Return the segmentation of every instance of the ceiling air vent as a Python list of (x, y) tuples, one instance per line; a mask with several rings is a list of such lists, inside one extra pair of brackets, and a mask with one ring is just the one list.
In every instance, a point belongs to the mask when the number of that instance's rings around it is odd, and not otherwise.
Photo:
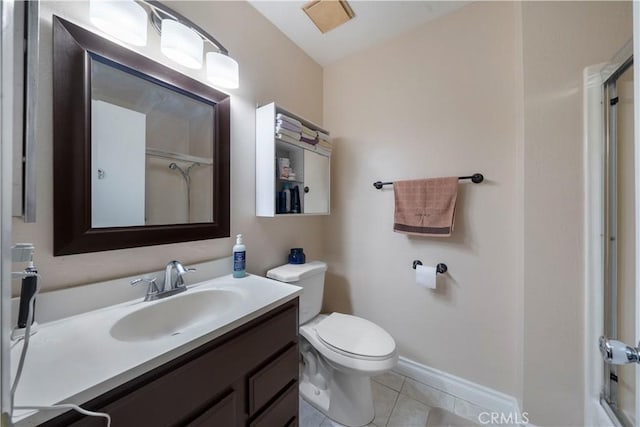
[(353, 11), (346, 1), (340, 0), (314, 0), (307, 3), (302, 9), (321, 32), (325, 33), (343, 24), (352, 19), (355, 15)]

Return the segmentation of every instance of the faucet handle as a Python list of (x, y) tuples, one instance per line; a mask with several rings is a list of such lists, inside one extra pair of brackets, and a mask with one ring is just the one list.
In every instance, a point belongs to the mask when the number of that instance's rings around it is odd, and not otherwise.
[(155, 277), (141, 277), (130, 281), (130, 285), (134, 286), (139, 284), (142, 283), (147, 283), (151, 285), (153, 284), (155, 287), (155, 283), (157, 278)]
[(176, 279), (175, 286), (175, 287), (180, 288), (184, 287), (186, 286), (184, 282), (184, 280), (182, 276), (187, 273), (194, 272), (197, 270), (194, 268), (189, 268), (185, 267), (180, 264), (180, 266), (177, 270), (178, 275)]
[(135, 286), (141, 283), (148, 283), (149, 287), (148, 287), (146, 296), (144, 297), (146, 301), (151, 295), (159, 293), (159, 289), (158, 289), (156, 281), (157, 277), (141, 277), (130, 281), (130, 286)]

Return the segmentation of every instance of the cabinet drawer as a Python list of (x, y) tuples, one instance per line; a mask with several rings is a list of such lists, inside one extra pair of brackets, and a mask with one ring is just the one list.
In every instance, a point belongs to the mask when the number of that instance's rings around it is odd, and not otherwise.
[(299, 363), (298, 346), (294, 344), (281, 355), (254, 374), (249, 379), (249, 413), (251, 415), (275, 396), (288, 384), (293, 380), (298, 380)]
[(285, 426), (291, 425), (291, 422), (295, 422), (298, 410), (298, 383), (294, 382), (287, 390), (284, 394), (269, 407), (260, 416), (250, 423), (250, 427), (262, 427)]

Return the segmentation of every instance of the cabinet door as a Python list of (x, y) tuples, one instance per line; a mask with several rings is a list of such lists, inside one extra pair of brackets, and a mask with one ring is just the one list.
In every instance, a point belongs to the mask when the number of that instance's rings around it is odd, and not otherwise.
[(308, 150), (304, 150), (304, 198), (303, 205), (304, 213), (329, 213), (330, 183), (330, 158)]
[(227, 426), (233, 426), (240, 425), (240, 421), (236, 419), (236, 393), (232, 391), (225, 397), (191, 422), (187, 424), (187, 427)]

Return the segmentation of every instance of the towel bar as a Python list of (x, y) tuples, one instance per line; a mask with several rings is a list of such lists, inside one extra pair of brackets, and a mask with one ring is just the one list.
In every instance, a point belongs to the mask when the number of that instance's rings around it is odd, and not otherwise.
[[(470, 179), (472, 182), (477, 184), (483, 182), (484, 178), (482, 174), (478, 173), (476, 173), (470, 176), (462, 176), (457, 178), (460, 180), (465, 180)], [(384, 182), (378, 181), (373, 183), (374, 187), (377, 189), (381, 189), (383, 186), (387, 185), (391, 185), (394, 183), (392, 182)]]
[[(445, 274), (448, 270), (448, 268), (446, 264), (442, 263), (438, 263), (436, 267), (436, 272), (440, 274)], [(414, 260), (413, 263), (413, 267), (411, 268), (416, 269), (417, 264), (418, 265), (423, 265), (423, 263), (419, 260)]]

